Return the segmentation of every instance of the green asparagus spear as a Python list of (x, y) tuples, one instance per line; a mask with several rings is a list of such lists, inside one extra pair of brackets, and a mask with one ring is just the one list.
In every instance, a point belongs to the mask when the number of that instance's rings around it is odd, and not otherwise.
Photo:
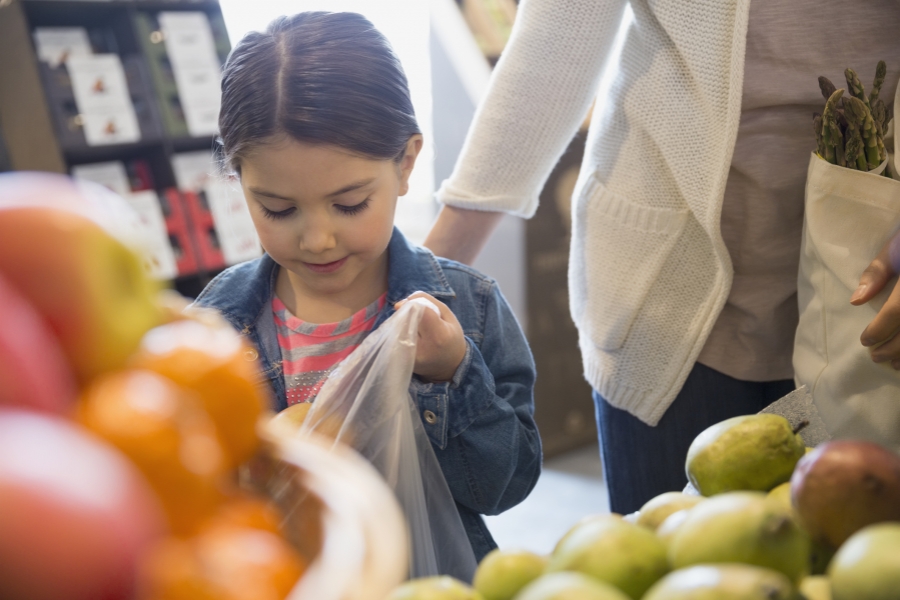
[(818, 79), (820, 89), (823, 96), (827, 101), (837, 88), (827, 77), (821, 76)]
[(825, 104), (825, 109), (822, 115), (822, 140), (825, 144), (825, 160), (835, 165), (839, 165), (843, 167), (847, 166), (846, 159), (844, 155), (844, 137), (837, 123), (837, 103), (844, 94), (844, 89), (838, 89), (830, 96)]
[(848, 137), (845, 148), (846, 159), (847, 167), (853, 169), (858, 169), (863, 171), (867, 171), (867, 164), (863, 155), (862, 140), (858, 130), (854, 129), (848, 129)]
[(845, 71), (845, 76), (847, 83), (849, 92), (851, 96), (863, 101), (866, 106), (869, 107), (869, 101), (865, 93), (864, 87), (853, 69), (847, 68)]
[(871, 93), (869, 95), (870, 108), (873, 108), (875, 102), (879, 97), (880, 92), (886, 76), (886, 63), (882, 60), (877, 63), (876, 71)]
[(852, 113), (854, 121), (860, 123), (861, 134), (864, 142), (865, 155), (869, 170), (877, 168), (882, 162), (874, 121), (871, 113), (866, 105), (859, 99), (854, 97), (846, 98), (845, 108), (848, 114)]
[(813, 126), (816, 138), (817, 146), (817, 154), (824, 159), (826, 155), (826, 151), (823, 136), (823, 122), (821, 114), (814, 112), (813, 115)]

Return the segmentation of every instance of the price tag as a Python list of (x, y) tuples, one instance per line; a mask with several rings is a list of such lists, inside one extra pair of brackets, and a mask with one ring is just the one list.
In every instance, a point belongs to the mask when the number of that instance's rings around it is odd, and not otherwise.
[(221, 101), (221, 70), (208, 17), (201, 11), (161, 12), (158, 17), (188, 128), (192, 136), (214, 135), (218, 130), (218, 117)]
[(89, 145), (101, 145), (133, 142), (140, 140), (140, 130), (128, 89), (123, 67), (119, 56), (110, 54), (87, 56), (70, 56), (66, 63), (72, 82), (76, 104), (83, 121), (83, 127), (86, 140)]
[(211, 179), (206, 188), (206, 195), (225, 262), (230, 265), (257, 258), (261, 255), (262, 249), (243, 194), (237, 185), (220, 179)]

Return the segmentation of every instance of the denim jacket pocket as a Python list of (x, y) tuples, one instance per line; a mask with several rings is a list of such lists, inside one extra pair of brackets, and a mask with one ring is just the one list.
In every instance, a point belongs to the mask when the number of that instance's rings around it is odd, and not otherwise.
[(569, 268), (569, 278), (572, 292), (570, 300), (573, 318), (579, 329), (602, 351), (615, 351), (623, 345), (630, 330), (665, 262), (684, 229), (689, 213), (688, 209), (653, 208), (635, 204), (608, 189), (591, 175), (577, 196), (573, 224), (572, 257)]

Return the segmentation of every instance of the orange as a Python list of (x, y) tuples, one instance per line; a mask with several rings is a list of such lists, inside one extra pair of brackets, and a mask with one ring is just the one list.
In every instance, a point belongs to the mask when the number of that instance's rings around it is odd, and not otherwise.
[(207, 412), (213, 419), (226, 452), (229, 466), (234, 467), (250, 458), (258, 447), (259, 441), (256, 431), (256, 424), (268, 404), (261, 376), (256, 364), (257, 352), (223, 320), (207, 318), (201, 320), (189, 319), (172, 322), (153, 329), (146, 334), (137, 353), (132, 360), (133, 366), (154, 371), (195, 392), (202, 401)]
[(222, 450), (213, 424), (194, 395), (156, 373), (142, 370), (122, 370), (104, 375), (94, 380), (81, 396), (77, 419), (86, 427), (121, 450), (139, 467), (161, 500), (175, 534), (186, 534), (196, 529), (202, 519), (213, 512), (222, 499), (220, 488), (226, 471)]
[(206, 527), (229, 526), (249, 527), (272, 532), (280, 535), (280, 528), (283, 518), (280, 512), (274, 504), (262, 498), (245, 493), (241, 493), (225, 501), (207, 522)]
[(172, 538), (156, 546), (144, 557), (141, 568), (139, 600), (282, 600), (287, 596), (305, 571), (305, 562), (285, 540), (273, 532), (247, 527), (225, 525), (211, 527), (186, 540)]

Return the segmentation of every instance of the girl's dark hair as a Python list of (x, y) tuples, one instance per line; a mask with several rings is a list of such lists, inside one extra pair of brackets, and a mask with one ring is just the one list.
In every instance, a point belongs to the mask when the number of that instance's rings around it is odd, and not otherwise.
[(224, 67), (222, 82), (222, 98), (219, 118), (220, 140), (219, 156), (225, 169), (239, 171), (239, 160), (254, 148), (282, 135), (302, 142), (334, 145), (370, 158), (400, 160), (410, 136), (419, 133), (406, 78), (399, 61), (385, 37), (363, 16), (353, 13), (305, 12), (275, 19), (264, 32), (251, 32), (244, 37), (231, 52)]

